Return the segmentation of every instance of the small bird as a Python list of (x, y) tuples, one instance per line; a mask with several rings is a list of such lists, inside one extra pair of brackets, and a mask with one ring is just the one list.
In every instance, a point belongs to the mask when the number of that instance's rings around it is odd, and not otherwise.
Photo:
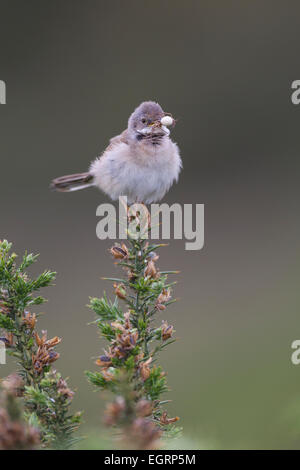
[(88, 172), (64, 176), (54, 179), (51, 184), (52, 189), (63, 192), (69, 192), (94, 186), (99, 188), (113, 200), (117, 199), (121, 196), (126, 196), (129, 204), (136, 202), (148, 204), (161, 200), (172, 185), (178, 179), (182, 164), (178, 147), (169, 137), (170, 131), (167, 126), (174, 125), (175, 121), (170, 114), (164, 113), (160, 105), (152, 101), (141, 103), (130, 116), (128, 122), (128, 127), (120, 135), (113, 137), (102, 155), (92, 162)]

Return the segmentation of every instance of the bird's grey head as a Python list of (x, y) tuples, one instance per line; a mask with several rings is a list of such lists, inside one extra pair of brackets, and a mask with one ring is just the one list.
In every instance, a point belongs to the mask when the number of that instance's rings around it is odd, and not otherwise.
[(157, 103), (150, 101), (143, 103), (137, 107), (130, 117), (128, 123), (128, 128), (129, 132), (133, 135), (136, 140), (155, 145), (161, 143), (162, 138), (170, 134), (169, 133), (168, 129), (161, 125), (161, 120), (165, 115), (160, 105)]

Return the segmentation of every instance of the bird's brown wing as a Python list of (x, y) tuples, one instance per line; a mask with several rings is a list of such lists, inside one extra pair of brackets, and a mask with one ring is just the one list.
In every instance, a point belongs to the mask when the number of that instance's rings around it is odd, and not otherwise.
[(128, 132), (126, 128), (121, 134), (114, 137), (110, 139), (109, 145), (108, 145), (107, 149), (111, 149), (112, 147), (113, 146), (120, 143), (124, 143), (128, 144), (128, 138), (127, 140), (128, 134)]
[[(88, 172), (85, 173), (68, 175), (57, 178), (53, 180), (50, 186), (51, 189), (62, 192), (68, 192), (86, 188), (92, 186), (93, 186), (93, 180), (94, 178), (92, 174)], [(110, 149), (116, 145), (120, 143), (124, 143), (128, 144), (127, 135), (127, 129), (119, 135), (112, 138), (106, 150)]]

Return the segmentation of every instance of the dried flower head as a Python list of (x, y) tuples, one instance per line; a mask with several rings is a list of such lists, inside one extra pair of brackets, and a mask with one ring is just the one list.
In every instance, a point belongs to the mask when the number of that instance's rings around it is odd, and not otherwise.
[(138, 401), (136, 405), (136, 412), (137, 416), (142, 417), (146, 417), (151, 415), (153, 410), (153, 403), (148, 400), (144, 399), (142, 399)]
[(45, 347), (46, 349), (50, 349), (54, 347), (61, 342), (61, 338), (60, 338), (57, 336), (56, 336), (51, 339), (47, 340), (47, 331), (43, 330), (42, 332), (42, 336), (40, 338), (37, 332), (34, 333), (34, 334), (36, 341), (37, 346), (41, 347)]
[(147, 265), (144, 272), (145, 277), (155, 279), (158, 277), (159, 277), (159, 275), (154, 262), (153, 260), (149, 260), (147, 263)]
[(36, 320), (36, 315), (35, 313), (31, 314), (30, 312), (26, 311), (25, 310), (23, 317), (23, 324), (24, 324), (29, 328), (33, 330), (35, 327), (37, 319)]
[(109, 382), (110, 381), (111, 381), (115, 378), (113, 373), (107, 368), (103, 368), (101, 371), (102, 376), (105, 380)]
[(156, 304), (156, 308), (159, 310), (164, 310), (167, 308), (165, 307), (167, 306), (163, 305), (171, 299), (171, 293), (170, 289), (163, 289), (160, 295), (158, 296)]
[(42, 337), (40, 337), (36, 331), (34, 334), (37, 346), (41, 347), (42, 345), (43, 347), (47, 339), (47, 332), (43, 330), (42, 331)]
[(34, 334), (35, 338), (38, 348), (36, 353), (32, 355), (32, 361), (34, 369), (37, 374), (42, 374), (43, 368), (56, 361), (60, 357), (59, 353), (53, 350), (54, 347), (61, 342), (61, 338), (56, 336), (51, 339), (47, 340), (47, 331), (42, 331), (42, 336), (40, 337), (36, 331)]
[(162, 340), (165, 341), (170, 338), (172, 337), (173, 332), (174, 328), (172, 325), (168, 325), (167, 321), (163, 321), (162, 323), (161, 332), (162, 336)]
[(160, 447), (160, 442), (159, 440), (162, 434), (161, 430), (151, 421), (149, 419), (140, 417), (140, 418), (135, 419), (133, 423), (127, 431), (128, 432), (127, 439), (130, 438), (131, 443), (134, 443), (136, 449), (156, 449)]
[(131, 269), (127, 269), (128, 280), (131, 282), (134, 282), (137, 278), (137, 274)]
[(47, 349), (50, 349), (54, 347), (61, 342), (61, 338), (60, 338), (57, 336), (53, 337), (53, 338), (46, 341), (45, 345)]
[(168, 418), (167, 416), (167, 412), (163, 412), (160, 418), (160, 423), (163, 425), (168, 425), (177, 422), (180, 418), (176, 416), (177, 417), (172, 418)]
[(0, 313), (5, 315), (9, 315), (11, 311), (11, 310), (7, 302), (0, 301)]
[(118, 396), (113, 402), (108, 404), (106, 407), (104, 414), (105, 416), (104, 420), (106, 425), (111, 426), (116, 425), (122, 414), (125, 410), (126, 408), (126, 404), (125, 400), (122, 396)]
[(0, 288), (0, 313), (4, 314), (5, 315), (10, 315), (11, 311), (12, 313), (12, 308), (11, 304), (9, 300), (9, 295), (8, 290), (4, 288)]
[(152, 357), (149, 358), (149, 359), (141, 363), (140, 363), (139, 367), (140, 371), (140, 375), (141, 375), (143, 381), (147, 380), (149, 378), (151, 371), (150, 367), (149, 366), (152, 361)]
[(119, 244), (117, 244), (110, 248), (110, 252), (115, 259), (120, 260), (124, 259), (123, 260), (128, 258), (128, 250), (125, 244), (122, 244), (120, 247)]
[(58, 381), (57, 386), (57, 390), (59, 394), (71, 400), (73, 399), (74, 393), (68, 386), (67, 381), (62, 378), (61, 377)]
[(154, 252), (150, 252), (147, 256), (147, 259), (151, 260), (155, 262), (158, 261), (159, 257), (159, 255), (158, 254)]
[(41, 374), (43, 370), (44, 367), (48, 365), (49, 357), (49, 355), (47, 351), (44, 347), (39, 347), (37, 353), (32, 355), (32, 361), (34, 369), (36, 374)]
[(49, 357), (48, 362), (49, 364), (54, 362), (59, 359), (60, 355), (59, 353), (53, 350), (50, 350), (49, 353)]
[(126, 299), (126, 292), (125, 288), (123, 284), (118, 284), (114, 283), (115, 294), (118, 298), (122, 299)]
[(40, 441), (40, 435), (38, 430), (22, 422), (12, 420), (7, 412), (4, 408), (0, 408), (0, 450), (30, 450), (35, 449), (38, 445)]
[(24, 387), (24, 383), (22, 379), (19, 374), (14, 373), (8, 376), (4, 379), (1, 382), (1, 386), (5, 393), (11, 394), (12, 395), (18, 397), (22, 396)]
[(112, 346), (110, 347), (108, 355), (112, 358), (117, 358), (121, 359), (126, 357), (131, 350), (135, 347), (138, 337), (138, 331), (133, 331), (127, 330), (123, 333), (117, 334), (116, 339), (112, 342)]
[(119, 331), (121, 332), (125, 332), (126, 330), (125, 326), (119, 321), (115, 321), (111, 323), (111, 325), (114, 329)]
[(103, 355), (95, 361), (96, 365), (100, 366), (101, 367), (108, 367), (112, 365), (111, 358), (107, 356)]
[(5, 332), (4, 335), (4, 337), (0, 337), (0, 340), (6, 344), (4, 345), (8, 348), (9, 348), (13, 347), (14, 343), (14, 337), (13, 333)]
[(131, 316), (131, 313), (132, 312), (128, 311), (124, 313), (125, 327), (127, 329), (131, 329), (131, 324), (130, 320)]

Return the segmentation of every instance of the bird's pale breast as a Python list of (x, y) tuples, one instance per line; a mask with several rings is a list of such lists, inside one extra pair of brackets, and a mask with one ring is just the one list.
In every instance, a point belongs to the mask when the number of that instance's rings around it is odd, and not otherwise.
[(123, 142), (114, 145), (107, 149), (101, 157), (91, 164), (90, 172), (94, 177), (95, 184), (106, 193), (114, 200), (121, 195), (127, 195), (129, 203), (136, 202), (150, 203), (160, 200), (172, 185), (178, 178), (181, 166), (181, 161), (177, 145), (168, 138), (165, 138), (161, 145), (155, 146), (145, 144), (129, 145)]

